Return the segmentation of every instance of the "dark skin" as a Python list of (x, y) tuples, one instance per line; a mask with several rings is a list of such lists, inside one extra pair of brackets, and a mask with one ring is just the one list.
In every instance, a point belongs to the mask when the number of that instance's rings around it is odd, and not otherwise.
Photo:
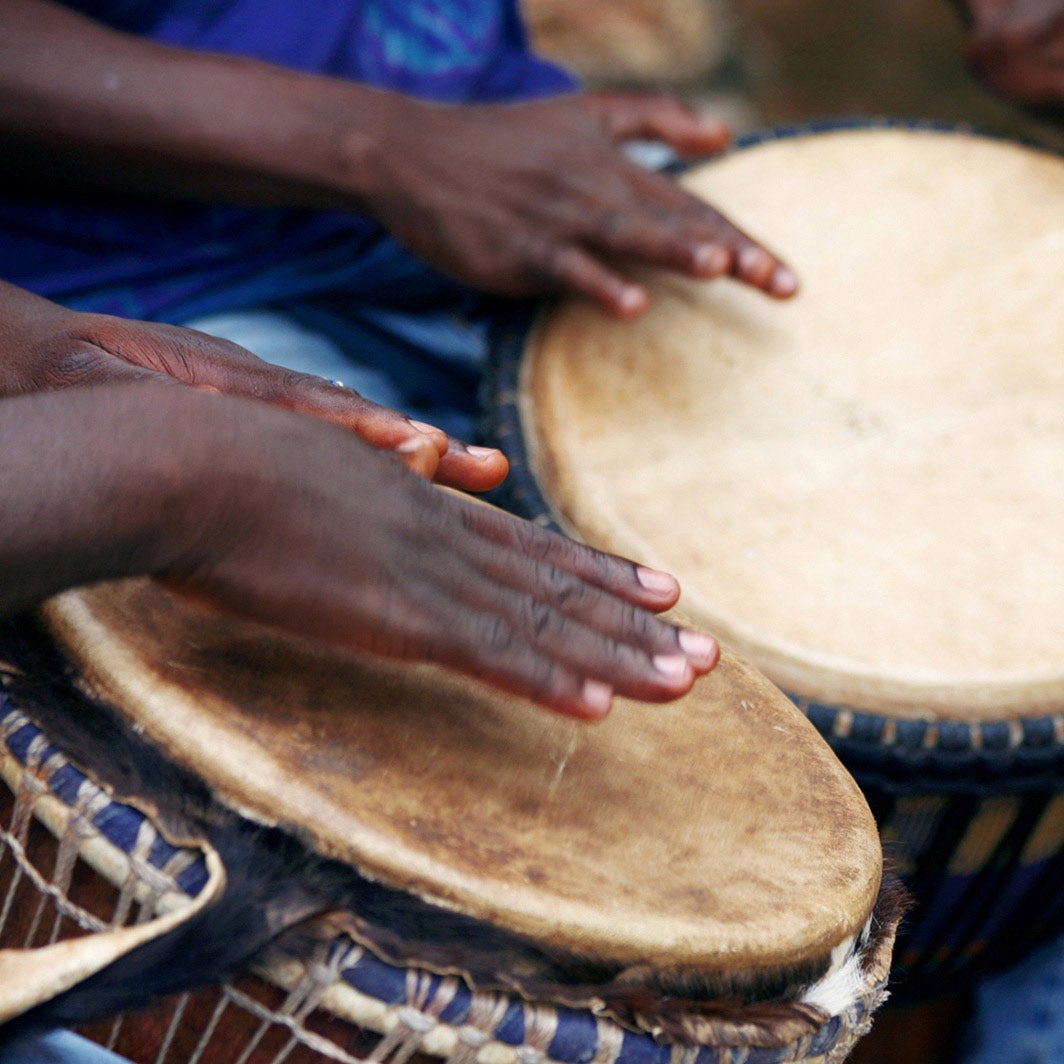
[(508, 467), (505, 457), (496, 449), (469, 447), (436, 429), (362, 398), (356, 393), (313, 376), (298, 373), (267, 363), (236, 345), (189, 329), (72, 311), (0, 281), (0, 397), (90, 385), (138, 381), (179, 382), (202, 389), (254, 399), (333, 422), (378, 447), (393, 452), (409, 469), (442, 484), (469, 491), (487, 490), (503, 480)]
[(270, 406), (153, 380), (82, 387), (0, 400), (0, 614), (9, 614), (68, 586), (147, 573), (212, 607), (329, 643), (403, 660), (436, 662), (578, 719), (598, 720), (608, 712), (614, 694), (660, 702), (678, 697), (717, 662), (718, 649), (711, 637), (675, 626), (654, 615), (674, 605), (680, 592), (673, 578), (583, 546), (427, 482), (389, 455), (330, 423)]
[(1064, 0), (962, 0), (969, 24), (968, 55), (974, 68), (995, 90), (1009, 100), (1064, 119)]
[(47, 0), (6, 0), (0, 7), (0, 143), (7, 143), (8, 178), (69, 188), (88, 185), (190, 199), (347, 210), (371, 215), (421, 258), (471, 286), (510, 295), (568, 292), (584, 295), (618, 316), (636, 316), (647, 306), (647, 289), (625, 276), (625, 265), (657, 267), (707, 279), (727, 274), (779, 298), (793, 294), (798, 284), (787, 266), (709, 206), (680, 190), (670, 179), (632, 163), (619, 148), (624, 139), (656, 137), (688, 156), (718, 152), (728, 141), (727, 131), (667, 98), (616, 94), (576, 94), (537, 103), (446, 107), (332, 78), (299, 74), (250, 60), (165, 47), (108, 30)]

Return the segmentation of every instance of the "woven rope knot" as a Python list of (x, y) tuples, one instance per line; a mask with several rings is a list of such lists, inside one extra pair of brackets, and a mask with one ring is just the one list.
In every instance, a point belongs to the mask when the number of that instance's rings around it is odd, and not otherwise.
[(397, 1015), (399, 1022), (415, 1033), (422, 1035), (427, 1033), (437, 1026), (437, 1020), (433, 1017), (426, 1014), (412, 1007), (407, 1006), (399, 1008)]
[(486, 1032), (471, 1026), (466, 1025), (459, 1028), (457, 1035), (460, 1042), (467, 1047), (471, 1049), (480, 1049), (488, 1042), (489, 1036)]

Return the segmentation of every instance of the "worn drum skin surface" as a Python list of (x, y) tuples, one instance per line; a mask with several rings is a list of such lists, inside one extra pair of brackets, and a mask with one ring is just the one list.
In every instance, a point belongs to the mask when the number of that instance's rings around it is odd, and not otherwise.
[(621, 702), (603, 725), (586, 727), (431, 668), (387, 664), (311, 649), (177, 603), (152, 583), (75, 592), (52, 602), (48, 613), (91, 685), (113, 705), (136, 705), (137, 726), (172, 759), (206, 777), (222, 801), (258, 821), (279, 824), (312, 841), (314, 849), (378, 880), (556, 948), (620, 962), (711, 969), (787, 965), (827, 951), (862, 928), (879, 890), (881, 858), (873, 821), (855, 784), (806, 721), (774, 687), (734, 656), (728, 658), (684, 699), (664, 707)]
[(799, 297), (781, 306), (728, 280), (714, 285), (655, 278), (651, 311), (633, 327), (574, 300), (543, 321), (529, 348), (525, 425), (547, 495), (580, 537), (681, 574), (684, 612), (718, 633), (789, 691), (828, 701), (916, 716), (931, 708), (948, 719), (1057, 711), (1064, 707), (1064, 348), (1064, 161), (1048, 153), (986, 138), (904, 129), (867, 129), (771, 140), (693, 171), (686, 182), (791, 261), (803, 280)]

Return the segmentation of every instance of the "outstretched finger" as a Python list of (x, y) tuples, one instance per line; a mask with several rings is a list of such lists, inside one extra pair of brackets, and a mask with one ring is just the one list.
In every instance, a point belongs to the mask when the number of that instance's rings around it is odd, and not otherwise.
[(550, 286), (559, 291), (584, 296), (618, 318), (631, 319), (643, 314), (649, 305), (649, 295), (643, 286), (632, 282), (580, 247), (570, 245), (556, 247), (533, 261), (533, 271), (540, 275)]
[[(476, 535), (531, 559), (543, 562), (569, 572), (594, 586), (633, 604), (655, 612), (663, 612), (676, 604), (680, 595), (679, 583), (671, 575), (590, 547), (494, 508), (458, 500), (463, 521), (467, 529)], [(468, 550), (478, 551), (476, 539), (468, 541)]]
[[(311, 374), (302, 373), (269, 363), (236, 346), (207, 336), (208, 351), (198, 351), (188, 383), (241, 397), (252, 398), (337, 424), (376, 447), (394, 452), (407, 467), (440, 483), (466, 491), (485, 491), (497, 485), (505, 477), (508, 466), (502, 453), (490, 448), (471, 448), (432, 425), (411, 419), (399, 412), (376, 403), (339, 384)], [(426, 446), (433, 449), (436, 461), (429, 461)]]
[(441, 457), (434, 479), (436, 483), (468, 492), (483, 492), (495, 487), (504, 480), (509, 470), (509, 463), (502, 451), (491, 447), (470, 445), (449, 436), (447, 452)]
[(682, 215), (665, 217), (629, 212), (602, 216), (597, 227), (587, 238), (588, 245), (612, 259), (637, 262), (642, 265), (682, 272), (699, 279), (710, 280), (731, 272), (736, 252), (719, 238), (707, 239), (702, 233), (692, 233), (689, 226), (684, 226)]
[[(464, 567), (451, 570), (447, 576), (459, 586), (447, 589), (447, 596), (477, 608), (505, 612), (514, 626), (563, 661), (567, 661), (613, 683), (620, 693), (643, 699), (674, 697), (672, 689), (689, 667), (696, 675), (710, 671), (719, 659), (719, 646), (712, 636), (669, 623), (644, 606), (634, 605), (566, 570), (497, 544), (485, 544), (475, 560), (467, 559)], [(596, 664), (609, 670), (599, 673)]]
[(728, 273), (736, 279), (761, 290), (776, 299), (786, 299), (796, 294), (799, 284), (796, 274), (782, 259), (740, 229), (709, 204), (701, 203), (697, 225), (691, 233), (691, 237), (725, 248), (730, 258)]
[(531, 644), (506, 622), (493, 613), (465, 610), (444, 620), (435, 636), (414, 656), (456, 669), (519, 697), (527, 698), (561, 714), (588, 721), (602, 720), (612, 708), (614, 689), (610, 682), (587, 674), (581, 669), (559, 661), (548, 652)]

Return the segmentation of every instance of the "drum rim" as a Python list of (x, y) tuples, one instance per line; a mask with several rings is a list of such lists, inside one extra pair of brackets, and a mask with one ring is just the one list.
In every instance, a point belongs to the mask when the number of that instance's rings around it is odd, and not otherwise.
[[(859, 734), (862, 742), (892, 752), (911, 770), (911, 751), (917, 748), (924, 757), (983, 755), (1005, 750), (1009, 772), (1018, 767), (1017, 779), (1024, 779), (1027, 755), (1044, 765), (1047, 748), (1064, 756), (1064, 706), (1030, 716), (1021, 716), (1004, 700), (996, 716), (936, 715), (931, 687), (912, 698), (905, 694), (889, 712), (875, 705), (859, 706), (852, 697), (837, 700), (803, 691), (789, 677), (777, 679), (771, 676), (832, 744)], [(504, 451), (510, 463), (510, 477), (490, 496), (497, 504), (555, 532), (570, 534), (557, 510), (545, 496), (534, 473), (534, 459), (524, 427), (521, 380), (526, 344), (537, 324), (557, 301), (516, 303), (500, 314), (491, 334), (481, 396), (480, 440)], [(975, 137), (1035, 150), (1060, 159), (1064, 153), (1037, 141), (972, 124), (889, 117), (851, 116), (777, 125), (739, 135), (725, 155), (775, 141), (849, 131), (897, 130)], [(672, 164), (665, 171), (678, 176), (705, 163), (705, 159)], [(1058, 679), (1021, 685), (1040, 694), (1042, 686), (1056, 690)], [(776, 666), (777, 651), (769, 647), (770, 665), (754, 660), (756, 667), (768, 672)], [(992, 692), (1015, 690), (1017, 686), (1006, 681), (992, 687)], [(750, 648), (738, 644), (739, 652), (751, 658)], [(812, 663), (815, 674), (822, 671), (817, 663)]]

